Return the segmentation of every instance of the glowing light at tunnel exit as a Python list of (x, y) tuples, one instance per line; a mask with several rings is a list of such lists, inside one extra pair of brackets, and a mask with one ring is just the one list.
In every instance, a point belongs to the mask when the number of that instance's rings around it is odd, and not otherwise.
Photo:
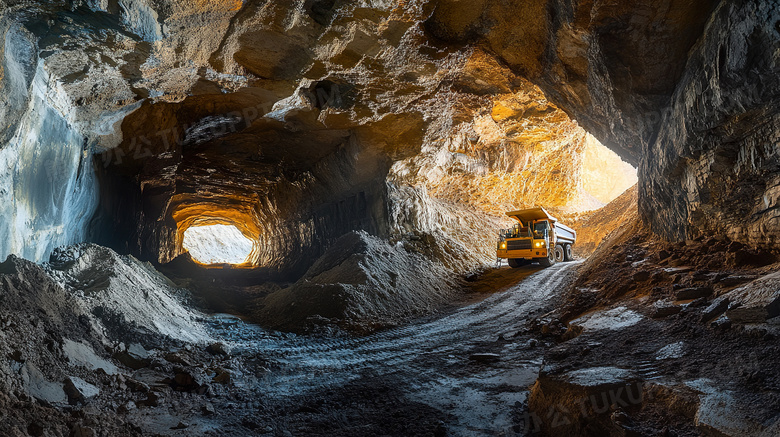
[(193, 259), (202, 264), (241, 264), (247, 262), (253, 248), (253, 241), (245, 236), (239, 229), (232, 225), (214, 224), (216, 225), (194, 226), (185, 230), (182, 243), (184, 249), (188, 250)]

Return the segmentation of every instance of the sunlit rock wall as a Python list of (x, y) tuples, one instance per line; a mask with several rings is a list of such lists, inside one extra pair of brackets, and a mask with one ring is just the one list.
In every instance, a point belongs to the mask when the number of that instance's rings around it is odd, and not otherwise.
[[(43, 61), (39, 61), (29, 90), (24, 87), (25, 63), (36, 56), (22, 47), (30, 43), (22, 39), (17, 31), (6, 32), (4, 69), (7, 73), (3, 88), (8, 94), (6, 112), (9, 128), (13, 135), (0, 149), (0, 214), (0, 258), (14, 254), (36, 261), (46, 260), (52, 249), (58, 246), (83, 241), (97, 200), (96, 189), (91, 153), (86, 146), (86, 139), (73, 127), (68, 119), (69, 106), (62, 88), (46, 71)], [(26, 99), (27, 105), (18, 122), (14, 123), (14, 112)]]
[(718, 0), (667, 1), (651, 0), (600, 0), (592, 1), (558, 0), (549, 1), (523, 0), (509, 2), (477, 1), (465, 8), (461, 0), (434, 0), (435, 9), (426, 24), (434, 35), (452, 43), (486, 45), (513, 69), (541, 87), (551, 101), (565, 109), (604, 144), (616, 151), (629, 163), (638, 164), (644, 145), (652, 142), (662, 119), (662, 113), (685, 70), (689, 52), (701, 36), (715, 6), (722, 2)]
[(608, 0), (583, 2), (568, 0), (499, 2), (479, 1), (466, 10), (460, 0), (438, 0), (426, 27), (438, 37), (456, 44), (485, 44), (513, 69), (539, 86), (550, 100), (567, 111), (587, 130), (629, 162), (639, 166), (638, 200), (642, 218), (659, 235), (676, 241), (704, 234), (721, 234), (752, 245), (777, 247), (780, 228), (776, 215), (778, 161), (776, 153), (778, 130), (776, 118), (780, 89), (778, 83), (780, 32), (778, 25), (779, 2), (759, 0), (731, 1), (709, 0), (681, 1), (638, 0), (629, 2)]
[(633, 186), (604, 207), (600, 209), (575, 216), (566, 222), (577, 231), (577, 243), (573, 248), (575, 255), (584, 257), (590, 256), (608, 235), (617, 229), (621, 228), (638, 217), (637, 198), (637, 187)]
[(495, 261), (495, 241), (498, 230), (513, 223), (504, 214), (508, 211), (542, 205), (555, 214), (569, 214), (601, 208), (636, 182), (636, 170), (598, 142), (564, 112), (548, 101), (539, 88), (519, 77), (484, 52), (476, 50), (467, 58), (457, 80), (460, 93), (447, 96), (439, 107), (440, 116), (430, 124), (420, 153), (394, 164), (389, 175), (391, 223), (394, 233), (401, 235), (416, 232), (432, 236), (443, 255), (436, 258), (449, 261), (455, 269), (470, 269)]
[(628, 187), (635, 185), (638, 180), (636, 168), (616, 157), (615, 153), (601, 144), (590, 133), (585, 139), (585, 149), (583, 158), (582, 181), (583, 196), (590, 200), (591, 204), (595, 207), (601, 207), (609, 203), (626, 191)]

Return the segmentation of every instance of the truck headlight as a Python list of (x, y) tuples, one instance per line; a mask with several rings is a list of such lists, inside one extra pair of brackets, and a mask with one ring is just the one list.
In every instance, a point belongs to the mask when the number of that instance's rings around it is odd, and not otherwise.
[(536, 242), (535, 245), (537, 248), (542, 247), (543, 247), (547, 244), (546, 243), (542, 241), (543, 242)]
[(507, 245), (506, 242), (502, 242), (504, 243), (501, 243), (500, 247), (502, 248), (500, 249), (506, 249)]

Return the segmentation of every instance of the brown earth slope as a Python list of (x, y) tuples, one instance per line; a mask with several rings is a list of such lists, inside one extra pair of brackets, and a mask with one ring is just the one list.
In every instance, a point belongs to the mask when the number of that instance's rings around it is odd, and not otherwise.
[(570, 224), (577, 232), (577, 242), (573, 248), (576, 256), (586, 257), (591, 255), (608, 234), (629, 223), (637, 217), (637, 187), (633, 186), (604, 207), (591, 213), (582, 215)]
[(545, 354), (545, 365), (529, 399), (534, 427), (553, 435), (663, 435), (694, 436), (698, 435), (763, 436), (776, 435), (780, 421), (780, 380), (773, 370), (780, 355), (776, 340), (780, 334), (780, 294), (777, 287), (778, 254), (746, 246), (723, 237), (704, 238), (673, 244), (654, 236), (635, 218), (607, 236), (604, 242), (581, 267), (580, 274), (567, 293), (563, 306), (539, 320), (538, 329), (541, 336), (554, 339), (559, 343)]

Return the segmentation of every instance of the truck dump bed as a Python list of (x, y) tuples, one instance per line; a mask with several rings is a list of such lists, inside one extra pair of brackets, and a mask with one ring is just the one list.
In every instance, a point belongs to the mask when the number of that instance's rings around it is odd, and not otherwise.
[(555, 223), (554, 227), (559, 242), (574, 244), (576, 240), (576, 231), (569, 227), (560, 223)]
[(527, 223), (536, 220), (549, 220), (555, 230), (558, 240), (562, 243), (574, 244), (576, 240), (576, 231), (569, 227), (558, 222), (558, 220), (547, 212), (544, 208), (538, 207), (521, 210), (508, 212), (506, 214), (522, 223)]

